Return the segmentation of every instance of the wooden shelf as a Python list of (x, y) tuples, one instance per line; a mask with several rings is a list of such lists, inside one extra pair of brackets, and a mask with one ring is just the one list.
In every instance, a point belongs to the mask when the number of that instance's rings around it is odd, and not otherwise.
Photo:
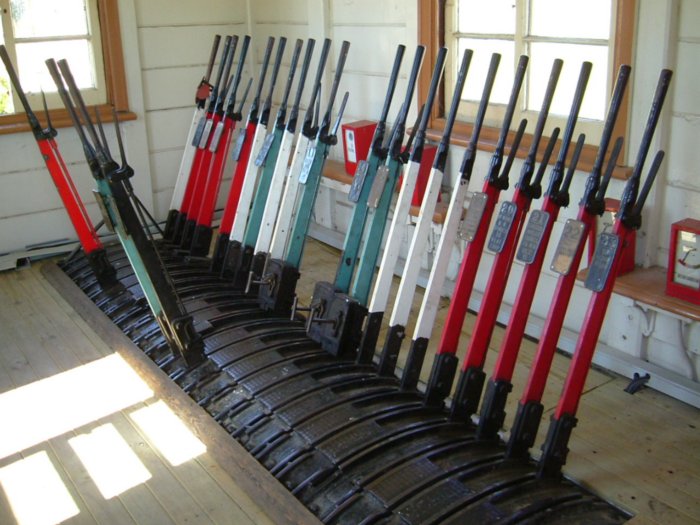
[[(614, 292), (640, 302), (698, 322), (700, 321), (700, 306), (665, 294), (666, 277), (666, 269), (659, 267), (651, 267), (649, 268), (640, 268), (617, 278), (614, 287)], [(583, 280), (587, 274), (587, 269), (580, 272), (576, 278)]]
[[(344, 163), (328, 159), (326, 162), (324, 167), (323, 176), (332, 180), (334, 180), (343, 184), (351, 185), (353, 180), (353, 176), (347, 174), (344, 167)], [(438, 202), (433, 217), (433, 222), (437, 224), (443, 224), (447, 213), (448, 204), (443, 202)], [(410, 215), (416, 217), (419, 215), (420, 207), (418, 206), (411, 206), (410, 211)]]

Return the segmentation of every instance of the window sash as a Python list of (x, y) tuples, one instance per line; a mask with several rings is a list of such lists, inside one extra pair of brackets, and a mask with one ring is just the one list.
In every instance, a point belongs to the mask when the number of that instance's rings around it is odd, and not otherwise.
[[(97, 9), (93, 11), (94, 17), (94, 22), (90, 22), (98, 25), (100, 30), (99, 37), (95, 39), (101, 47), (101, 51), (98, 55), (103, 62), (104, 78), (104, 87), (108, 104), (99, 104), (97, 108), (104, 123), (112, 120), (111, 104), (115, 107), (121, 121), (134, 120), (138, 117), (129, 110), (128, 96), (125, 74), (118, 6), (118, 0), (94, 0)], [(17, 113), (0, 116), (0, 134), (16, 133), (29, 131), (30, 129), (22, 109), (15, 106)], [(50, 109), (51, 122), (55, 128), (72, 127), (72, 122), (64, 108)], [(29, 102), (43, 124), (45, 122), (42, 102)], [(11, 59), (16, 63), (12, 54)]]
[[(447, 40), (449, 33), (446, 29), (446, 0), (419, 0), (418, 42), (427, 46), (426, 61), (423, 66), (418, 87), (419, 100), (425, 100), (430, 80), (429, 76), (434, 64), (434, 59), (438, 46), (446, 45), (453, 50), (453, 43)], [(609, 77), (614, 79), (621, 64), (631, 64), (636, 13), (636, 0), (617, 0), (612, 20), (614, 31), (611, 37), (611, 57), (609, 64), (615, 74)], [(498, 106), (490, 105), (491, 126), (488, 122), (482, 132), (478, 148), (487, 151), (492, 151), (498, 136), (500, 121), (498, 114)], [(431, 112), (428, 137), (439, 141), (445, 123), (444, 119), (447, 94), (443, 90), (437, 103)], [(471, 133), (472, 125), (463, 119), (456, 121), (452, 136), (452, 142), (463, 146), (467, 144)], [(614, 132), (614, 136), (625, 135), (628, 124), (628, 102), (630, 98), (629, 92), (625, 97)], [(597, 151), (597, 144), (584, 146), (579, 165), (579, 170), (586, 171), (591, 170)], [(613, 173), (613, 177), (627, 179), (632, 171), (621, 162)], [(517, 156), (524, 159), (532, 137), (526, 134), (521, 144)], [(578, 122), (577, 133), (582, 131), (582, 121)], [(545, 130), (545, 134), (551, 134), (552, 126)], [(443, 87), (451, 81), (446, 76)], [(456, 61), (455, 53), (450, 53), (451, 59)], [(610, 93), (612, 86), (608, 85), (606, 91)], [(500, 70), (507, 65), (502, 63)], [(543, 140), (541, 151), (545, 148)], [(625, 159), (624, 152), (620, 159)], [(530, 113), (533, 117), (535, 112), (525, 112)]]

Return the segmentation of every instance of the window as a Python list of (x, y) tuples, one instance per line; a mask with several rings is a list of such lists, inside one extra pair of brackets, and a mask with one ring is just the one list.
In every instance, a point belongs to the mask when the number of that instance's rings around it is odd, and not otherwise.
[[(70, 125), (44, 63), (45, 58), (67, 58), (87, 104), (106, 107), (111, 101), (126, 119), (133, 119), (135, 115), (123, 113), (128, 109), (124, 76), (117, 6), (117, 0), (0, 0), (2, 23), (2, 39), (12, 59), (32, 108), (41, 115), (42, 104), (40, 91), (45, 90), (54, 126)], [(26, 130), (23, 110), (12, 89), (3, 66), (0, 65), (0, 133)], [(108, 112), (104, 110), (104, 116), (108, 118)]]
[[(443, 103), (432, 112), (432, 127), (438, 136), (444, 124), (445, 101), (451, 100), (456, 71), (464, 49), (469, 48), (475, 51), (460, 105), (460, 123), (455, 126), (457, 141), (465, 144), (471, 130), (469, 124), (476, 110), (491, 53), (498, 52), (502, 57), (485, 125), (494, 127), (484, 129), (480, 147), (487, 149), (495, 141), (511, 88), (515, 65), (520, 54), (527, 54), (531, 59), (512, 128), (516, 128), (520, 118), (528, 118), (530, 131), (540, 107), (553, 58), (563, 58), (564, 64), (545, 133), (549, 134), (555, 126), (564, 127), (582, 60), (594, 63), (576, 132), (586, 132), (588, 146), (584, 149), (579, 169), (591, 169), (609, 98), (619, 65), (630, 62), (634, 13), (634, 0), (492, 0), (488, 2), (477, 0), (419, 0), (419, 41), (429, 46), (428, 57), (433, 57), (437, 45), (446, 45), (451, 51), (445, 74)], [(618, 120), (616, 135), (623, 134), (626, 128), (626, 103)], [(625, 178), (629, 170), (620, 167), (614, 175)], [(523, 157), (530, 142), (524, 139), (520, 153)], [(425, 80), (420, 87), (425, 90)]]

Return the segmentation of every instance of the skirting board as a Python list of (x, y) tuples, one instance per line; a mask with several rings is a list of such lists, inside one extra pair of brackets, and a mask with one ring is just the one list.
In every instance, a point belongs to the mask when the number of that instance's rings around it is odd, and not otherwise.
[(86, 296), (60, 268), (53, 263), (42, 266), (42, 272), (48, 281), (107, 344), (120, 354), (158, 396), (167, 400), (169, 406), (205, 445), (213, 458), (232, 479), (266, 512), (273, 522), (282, 524), (317, 525), (322, 523), (239, 444), (200, 407), (175, 384)]

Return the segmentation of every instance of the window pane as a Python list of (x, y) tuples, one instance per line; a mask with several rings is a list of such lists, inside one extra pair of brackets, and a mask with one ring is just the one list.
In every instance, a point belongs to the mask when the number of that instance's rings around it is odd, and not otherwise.
[(593, 65), (579, 117), (590, 119), (603, 120), (607, 106), (608, 48), (604, 46), (597, 46), (550, 43), (532, 43), (530, 47), (529, 82), (527, 109), (539, 112), (549, 76), (552, 63), (555, 58), (564, 59), (564, 64), (550, 112), (554, 114), (567, 116), (569, 111), (582, 61), (591, 61)]
[(502, 54), (498, 71), (490, 99), (490, 103), (504, 104), (508, 102), (514, 76), (514, 45), (513, 41), (477, 39), (460, 39), (458, 57), (462, 56), (465, 49), (473, 49), (474, 53), (462, 95), (462, 100), (480, 101), (483, 90), (483, 83), (486, 77), (492, 53), (496, 52)]
[[(4, 66), (0, 60), (0, 115), (14, 113), (13, 100), (11, 94), (9, 77)], [(4, 44), (4, 37), (2, 25), (0, 23), (0, 43)]]
[(497, 34), (514, 34), (516, 18), (515, 0), (492, 0), (488, 1), (478, 0), (459, 0), (458, 9), (458, 31), (464, 33)]
[(45, 42), (22, 44), (17, 44), (17, 54), (18, 68), (20, 72), (20, 80), (25, 91), (36, 93), (40, 92), (42, 88), (47, 92), (55, 92), (56, 88), (44, 63), (47, 58), (67, 59), (71, 68), (74, 77), (80, 89), (95, 87), (93, 76), (92, 61), (89, 43), (85, 40), (70, 40), (66, 41)]
[(610, 32), (610, 25), (612, 7), (611, 0), (587, 0), (583, 2), (576, 0), (531, 0), (530, 34), (538, 36), (573, 38), (585, 38), (608, 39)]
[(88, 35), (88, 30), (85, 0), (11, 0), (10, 5), (14, 29), (15, 38), (31, 38), (52, 37), (66, 35)]

